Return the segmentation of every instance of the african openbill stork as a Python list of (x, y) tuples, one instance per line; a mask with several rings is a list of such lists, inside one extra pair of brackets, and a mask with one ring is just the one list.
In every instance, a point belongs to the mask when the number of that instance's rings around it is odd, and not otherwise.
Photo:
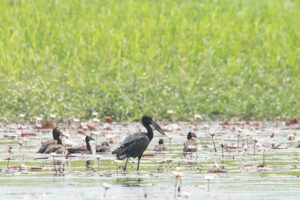
[(143, 132), (140, 132), (132, 134), (126, 137), (122, 144), (119, 148), (112, 152), (112, 154), (116, 154), (117, 159), (120, 160), (127, 158), (124, 169), (125, 172), (126, 170), (127, 162), (130, 157), (134, 158), (138, 157), (138, 160), (137, 171), (139, 171), (140, 160), (144, 152), (147, 148), (153, 137), (153, 131), (150, 125), (153, 125), (157, 131), (158, 131), (162, 134), (165, 135), (164, 131), (161, 128), (155, 121), (153, 121), (151, 117), (147, 116), (143, 116), (142, 119), (142, 123), (147, 130), (147, 133)]

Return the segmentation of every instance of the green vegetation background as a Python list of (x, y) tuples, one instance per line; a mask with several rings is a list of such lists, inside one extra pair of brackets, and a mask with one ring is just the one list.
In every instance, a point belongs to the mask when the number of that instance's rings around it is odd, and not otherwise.
[(54, 0), (43, 1), (29, 0), (2, 0), (0, 6), (0, 119), (16, 120), (20, 113), (25, 113), (27, 119), (41, 115), (47, 118), (50, 113), (57, 114), (60, 120), (75, 117), (90, 118), (93, 111), (99, 112), (100, 118), (111, 116), (117, 120), (138, 120), (145, 112), (159, 119), (170, 118), (166, 110), (175, 110), (174, 118), (181, 120), (190, 120), (195, 113), (201, 114), (207, 119), (229, 119), (233, 118), (248, 119), (283, 119), (300, 116), (300, 2), (296, 0), (155, 0), (148, 1), (120, 0), (84, 0), (78, 1), (66, 0), (62, 1)]

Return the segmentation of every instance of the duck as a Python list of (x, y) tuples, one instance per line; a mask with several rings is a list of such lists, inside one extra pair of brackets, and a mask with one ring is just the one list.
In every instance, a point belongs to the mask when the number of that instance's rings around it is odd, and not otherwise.
[(65, 147), (62, 142), (61, 138), (63, 135), (60, 131), (60, 135), (57, 139), (56, 138), (57, 142), (56, 144), (49, 145), (45, 151), (45, 154), (55, 153), (57, 154), (61, 154), (65, 151)]
[(59, 143), (59, 139), (61, 143), (61, 141), (60, 137), (64, 135), (58, 130), (60, 129), (55, 128), (52, 130), (53, 140), (49, 140), (45, 142), (43, 142), (42, 146), (40, 148), (37, 153), (45, 153), (48, 148), (49, 147), (53, 145), (55, 145)]
[(156, 146), (155, 144), (154, 151), (158, 152), (167, 151), (168, 149), (168, 147), (164, 144), (164, 140), (163, 139), (159, 139), (158, 143)]
[(93, 140), (95, 139), (90, 136), (87, 136), (85, 137), (86, 147), (75, 147), (69, 148), (66, 150), (70, 153), (79, 153), (88, 154), (92, 154), (92, 150), (90, 144), (88, 143), (92, 140)]
[(197, 138), (196, 134), (191, 132), (189, 132), (187, 136), (187, 141), (184, 142), (184, 147), (183, 149), (184, 153), (192, 152), (196, 152), (198, 148), (198, 144), (196, 140), (193, 138)]
[(106, 142), (103, 142), (99, 145), (96, 146), (96, 153), (98, 153), (111, 152), (110, 146), (108, 142), (104, 141)]

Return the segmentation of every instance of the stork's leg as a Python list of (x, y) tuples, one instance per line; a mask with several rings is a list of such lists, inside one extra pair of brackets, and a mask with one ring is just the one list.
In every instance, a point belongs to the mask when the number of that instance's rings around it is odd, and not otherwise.
[(124, 167), (124, 172), (126, 172), (126, 168), (128, 161), (129, 157), (128, 156)]
[(138, 157), (138, 163), (137, 170), (139, 173), (139, 168), (141, 156)]

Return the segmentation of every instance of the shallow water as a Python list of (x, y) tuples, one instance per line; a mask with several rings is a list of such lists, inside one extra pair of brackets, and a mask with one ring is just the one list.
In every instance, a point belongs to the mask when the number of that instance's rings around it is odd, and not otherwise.
[[(98, 166), (95, 154), (91, 155), (76, 155), (67, 159), (62, 155), (58, 155), (54, 158), (55, 162), (60, 161), (59, 165), (53, 165), (53, 158), (48, 155), (36, 154), (41, 142), (51, 139), (51, 129), (40, 129), (30, 124), (1, 124), (0, 135), (0, 199), (51, 199), (55, 198), (64, 199), (122, 199), (126, 196), (132, 199), (201, 199), (298, 199), (300, 195), (300, 172), (299, 168), (300, 156), (300, 150), (297, 146), (300, 124), (288, 126), (283, 122), (242, 122), (233, 124), (211, 123), (192, 124), (188, 123), (179, 123), (173, 124), (161, 123), (171, 140), (155, 131), (154, 138), (145, 153), (151, 156), (141, 158), (140, 174), (135, 173), (137, 160), (131, 159), (128, 165), (128, 171), (125, 175), (117, 165), (124, 166), (124, 160), (119, 164), (115, 162), (115, 157), (109, 153), (102, 154)], [(89, 123), (97, 129), (93, 131), (79, 128), (79, 124), (59, 124), (58, 126), (70, 139), (76, 145), (84, 145), (84, 135), (77, 133), (83, 131), (86, 135), (98, 131), (97, 141), (92, 144), (92, 149), (96, 145), (112, 136), (116, 136), (117, 144), (110, 144), (114, 150), (127, 135), (143, 129), (141, 125), (136, 123), (126, 124)], [(199, 148), (197, 153), (183, 157), (182, 152), (183, 145), (188, 131), (194, 131), (199, 138)], [(157, 154), (152, 150), (158, 141), (162, 137), (170, 150), (164, 153)], [(176, 179), (172, 173), (180, 165), (183, 170), (183, 176), (177, 180), (177, 186), (175, 191)], [(232, 149), (224, 150), (224, 159), (222, 159), (221, 142), (225, 143)], [(211, 131), (216, 133), (215, 140), (217, 152), (214, 151), (214, 147), (210, 135)], [(86, 160), (93, 160), (91, 166), (96, 172), (85, 167)], [(111, 188), (107, 190), (105, 197), (103, 183), (113, 184)], [(258, 139), (254, 154), (253, 137)], [(207, 174), (212, 174), (213, 178), (208, 185)], [(34, 136), (24, 136), (24, 133), (34, 133)], [(248, 151), (244, 151), (243, 146), (247, 145), (248, 139)], [(272, 144), (279, 145), (277, 150), (272, 148)], [(263, 163), (263, 152), (265, 156), (265, 165), (260, 167)], [(11, 159), (7, 168), (7, 159), (10, 155)], [(20, 151), (18, 141), (23, 141)], [(12, 146), (12, 152), (9, 156), (8, 150)], [(288, 140), (295, 133), (297, 137)], [(210, 172), (226, 172), (224, 173), (208, 173)], [(272, 133), (276, 134), (271, 138)], [(21, 169), (17, 168), (21, 165)]]

